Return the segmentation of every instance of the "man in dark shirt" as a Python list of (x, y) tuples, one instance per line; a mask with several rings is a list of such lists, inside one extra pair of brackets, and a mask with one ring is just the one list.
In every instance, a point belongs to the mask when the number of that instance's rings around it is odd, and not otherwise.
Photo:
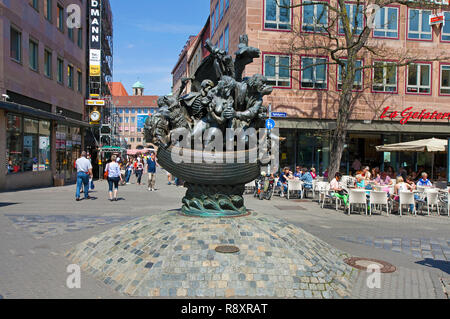
[(155, 191), (155, 181), (156, 167), (157, 163), (156, 162), (155, 154), (153, 151), (150, 156), (147, 160), (148, 181), (148, 190), (151, 191)]

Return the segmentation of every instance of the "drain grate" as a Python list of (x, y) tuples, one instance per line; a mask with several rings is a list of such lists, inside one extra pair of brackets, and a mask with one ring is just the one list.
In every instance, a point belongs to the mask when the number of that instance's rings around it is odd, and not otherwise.
[(367, 271), (368, 267), (373, 265), (378, 266), (380, 272), (383, 273), (391, 273), (396, 271), (396, 267), (393, 265), (384, 261), (379, 260), (370, 258), (353, 257), (344, 259), (344, 262), (353, 267), (360, 270)]
[(217, 246), (215, 249), (216, 252), (221, 253), (236, 253), (240, 251), (240, 249), (238, 247), (230, 245), (220, 245), (222, 246)]
[(297, 206), (280, 205), (274, 205), (274, 207), (278, 209), (283, 211), (286, 210), (296, 210), (294, 211), (301, 210), (306, 210), (306, 209), (300, 206), (296, 205)]

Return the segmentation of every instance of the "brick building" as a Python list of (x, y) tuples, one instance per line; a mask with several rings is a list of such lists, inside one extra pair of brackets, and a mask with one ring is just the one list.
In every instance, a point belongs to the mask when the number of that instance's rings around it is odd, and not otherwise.
[[(286, 118), (276, 118), (276, 124), (281, 130), (281, 135), (287, 138), (281, 146), (280, 165), (301, 165), (314, 166), (323, 172), (329, 164), (330, 132), (335, 126), (340, 76), (336, 65), (320, 65), (299, 71), (306, 66), (329, 60), (328, 56), (314, 56), (312, 52), (304, 55), (286, 54), (286, 45), (296, 29), (307, 34), (316, 31), (312, 16), (318, 17), (325, 6), (317, 5), (284, 9), (277, 7), (275, 0), (210, 0), (211, 38), (215, 44), (235, 52), (241, 34), (248, 34), (250, 45), (260, 49), (263, 55), (247, 67), (245, 77), (259, 72), (267, 76), (274, 89), (272, 95), (265, 98), (265, 104), (272, 103), (272, 111), (286, 113)], [(368, 56), (361, 56), (360, 65), (376, 64), (378, 69), (367, 69), (357, 74), (356, 89), (362, 91), (350, 122), (347, 146), (342, 159), (341, 171), (348, 171), (355, 158), (359, 157), (362, 163), (375, 166), (391, 165), (396, 169), (401, 165), (431, 167), (431, 155), (415, 153), (379, 153), (374, 150), (376, 145), (399, 142), (431, 137), (446, 138), (450, 133), (449, 119), (450, 113), (450, 61), (436, 61), (420, 63), (407, 67), (390, 67), (389, 60), (379, 61)], [(376, 41), (394, 53), (408, 48), (425, 60), (434, 56), (439, 52), (448, 52), (450, 48), (450, 6), (444, 6), (446, 26), (429, 26), (429, 16), (442, 11), (409, 8), (403, 5), (393, 5), (382, 9), (375, 16), (375, 28), (371, 34), (371, 41)], [(445, 166), (445, 154), (439, 154), (435, 165)], [(286, 4), (299, 4), (301, 0), (285, 0)], [(399, 121), (410, 114), (407, 124), (402, 125)], [(347, 6), (356, 13), (354, 6), (350, 1)], [(326, 18), (316, 23), (329, 23)]]
[[(0, 190), (12, 190), (26, 187), (53, 186), (53, 177), (57, 176), (67, 181), (73, 181), (76, 177), (76, 172), (73, 167), (73, 163), (79, 155), (84, 143), (84, 131), (88, 125), (85, 121), (84, 99), (86, 91), (86, 18), (86, 2), (79, 0), (16, 0), (12, 1), (0, 1), (0, 93), (2, 97), (0, 103)], [(81, 28), (71, 28), (65, 23), (68, 15), (66, 8), (71, 4), (79, 5), (81, 10)]]
[[(144, 139), (143, 132), (143, 128), (146, 118), (154, 113), (157, 108), (157, 102), (158, 96), (144, 95), (144, 85), (138, 81), (133, 86), (133, 95), (129, 95), (120, 82), (114, 82), (111, 87), (112, 87), (113, 96), (112, 100), (119, 117), (119, 133), (127, 142), (128, 149), (140, 149), (149, 146)], [(121, 96), (117, 96), (113, 94), (125, 94)]]

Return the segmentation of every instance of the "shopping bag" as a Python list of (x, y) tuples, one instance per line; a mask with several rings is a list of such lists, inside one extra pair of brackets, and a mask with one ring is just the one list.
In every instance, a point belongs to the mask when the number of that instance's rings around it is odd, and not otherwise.
[(89, 185), (90, 190), (94, 190), (95, 188), (95, 186), (92, 178), (91, 180), (90, 178)]

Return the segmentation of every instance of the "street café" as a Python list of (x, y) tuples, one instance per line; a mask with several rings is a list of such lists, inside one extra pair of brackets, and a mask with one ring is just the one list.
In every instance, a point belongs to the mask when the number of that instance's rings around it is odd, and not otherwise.
[(424, 109), (416, 109), (412, 107), (405, 108), (403, 111), (390, 111), (390, 107), (388, 106), (383, 109), (382, 115), (381, 113), (380, 118), (381, 119), (389, 118), (392, 119), (400, 118), (399, 123), (403, 125), (407, 123), (411, 119), (417, 119), (421, 120), (424, 119), (437, 120), (441, 120), (450, 119), (450, 112), (444, 112), (446, 113), (441, 112)]

